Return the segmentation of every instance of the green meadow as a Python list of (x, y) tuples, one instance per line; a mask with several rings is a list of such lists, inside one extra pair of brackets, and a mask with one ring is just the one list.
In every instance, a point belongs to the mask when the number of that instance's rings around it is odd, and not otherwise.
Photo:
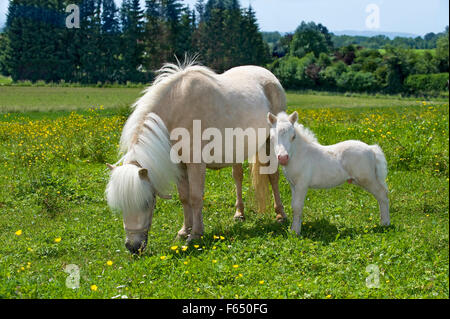
[(274, 211), (259, 213), (254, 203), (247, 169), (244, 179), (245, 222), (233, 221), (235, 197), (231, 169), (208, 171), (203, 208), (205, 231), (202, 240), (189, 246), (174, 237), (184, 221), (182, 209), (175, 189), (171, 200), (158, 200), (146, 251), (140, 256), (133, 256), (125, 249), (122, 217), (108, 208), (103, 194), (109, 175), (104, 163), (118, 160), (117, 147), (122, 127), (129, 113), (128, 106), (137, 99), (142, 89), (135, 88), (0, 87), (0, 298), (324, 298), (449, 298), (449, 100), (424, 100), (394, 96), (337, 95), (311, 92), (288, 92), (288, 112), (298, 110), (300, 122), (311, 129), (323, 145), (350, 139), (357, 139), (381, 146), (387, 157), (392, 226), (385, 228), (379, 226), (379, 213), (376, 200), (369, 194), (350, 184), (327, 190), (309, 190), (305, 204), (302, 236), (298, 237), (289, 231), (292, 216), (289, 187), (284, 177), (280, 180), (281, 194), (290, 221), (283, 224), (276, 223)]

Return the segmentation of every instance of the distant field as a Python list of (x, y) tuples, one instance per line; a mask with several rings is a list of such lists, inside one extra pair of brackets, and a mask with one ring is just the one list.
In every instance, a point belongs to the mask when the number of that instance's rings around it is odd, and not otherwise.
[[(85, 87), (81, 88), (71, 87), (36, 87), (0, 86), (0, 112), (50, 111), (67, 111), (80, 110), (102, 106), (107, 109), (130, 106), (141, 94), (144, 88), (101, 88)], [(398, 96), (390, 96), (384, 95), (376, 96), (354, 95), (350, 96), (340, 95), (335, 95), (328, 93), (304, 93), (288, 92), (287, 96), (289, 108), (298, 107), (302, 108), (331, 107), (377, 107), (414, 105), (421, 102), (417, 99), (405, 99)], [(435, 100), (441, 102), (446, 100), (440, 99)]]
[(62, 110), (69, 111), (85, 109), (102, 106), (105, 108), (116, 108), (131, 105), (140, 95), (142, 88), (102, 88), (84, 87), (80, 88), (72, 87), (36, 87), (0, 86), (0, 112), (48, 111), (55, 111)]
[[(434, 49), (408, 49), (411, 50), (417, 53), (422, 54), (426, 52), (430, 52), (433, 55), (435, 55), (436, 50)], [(380, 49), (378, 50), (381, 54), (385, 54), (386, 52), (386, 50), (384, 49)]]

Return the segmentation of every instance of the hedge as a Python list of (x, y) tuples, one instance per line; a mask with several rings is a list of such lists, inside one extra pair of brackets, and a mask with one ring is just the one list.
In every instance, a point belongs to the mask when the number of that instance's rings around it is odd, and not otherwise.
[(439, 92), (444, 91), (448, 89), (449, 73), (440, 73), (436, 74), (419, 74), (411, 75), (406, 78), (404, 82), (404, 86), (412, 93), (421, 94), (419, 93), (435, 92)]

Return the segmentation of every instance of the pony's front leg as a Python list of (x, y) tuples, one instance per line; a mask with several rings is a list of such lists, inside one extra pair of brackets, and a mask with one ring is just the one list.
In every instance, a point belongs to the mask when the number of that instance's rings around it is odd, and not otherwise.
[(287, 215), (285, 214), (284, 207), (282, 203), (279, 188), (279, 173), (278, 168), (276, 172), (277, 173), (271, 174), (269, 175), (269, 179), (272, 189), (274, 200), (274, 206), (276, 214), (276, 220), (279, 222), (285, 222), (287, 219)]
[(302, 222), (302, 214), (304, 205), (304, 201), (307, 193), (308, 187), (305, 185), (301, 185), (297, 184), (292, 189), (292, 202), (291, 202), (293, 213), (293, 222), (291, 228), (297, 235), (300, 235)]
[(235, 164), (232, 168), (232, 172), (233, 178), (235, 182), (236, 188), (236, 205), (235, 203), (236, 211), (234, 217), (235, 220), (244, 220), (244, 205), (242, 195), (243, 168), (241, 164)]
[(189, 194), (190, 204), (192, 212), (192, 229), (187, 242), (198, 239), (203, 235), (203, 230), (204, 230), (202, 214), (203, 200), (205, 179), (206, 169), (206, 165), (202, 163), (200, 164), (187, 164), (187, 172), (189, 183)]
[(191, 210), (189, 191), (189, 182), (187, 174), (186, 168), (184, 168), (183, 173), (177, 185), (179, 197), (183, 207), (184, 213), (184, 222), (183, 226), (178, 233), (177, 236), (178, 239), (184, 239), (188, 237), (191, 231), (193, 222), (192, 209)]

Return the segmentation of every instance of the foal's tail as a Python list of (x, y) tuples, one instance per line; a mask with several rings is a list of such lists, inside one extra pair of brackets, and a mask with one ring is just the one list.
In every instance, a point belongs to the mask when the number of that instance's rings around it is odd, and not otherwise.
[(370, 146), (375, 155), (376, 162), (375, 169), (377, 180), (378, 180), (380, 184), (384, 186), (387, 191), (388, 187), (387, 189), (386, 179), (388, 171), (387, 166), (387, 162), (384, 154), (381, 148), (377, 145), (373, 145), (371, 146)]
[(256, 202), (258, 211), (262, 213), (266, 212), (268, 204), (268, 199), (270, 195), (269, 190), (269, 179), (267, 174), (261, 174), (260, 170), (263, 165), (260, 161), (258, 153), (256, 153), (254, 159), (253, 164), (251, 164), (251, 173), (252, 185), (254, 189)]

